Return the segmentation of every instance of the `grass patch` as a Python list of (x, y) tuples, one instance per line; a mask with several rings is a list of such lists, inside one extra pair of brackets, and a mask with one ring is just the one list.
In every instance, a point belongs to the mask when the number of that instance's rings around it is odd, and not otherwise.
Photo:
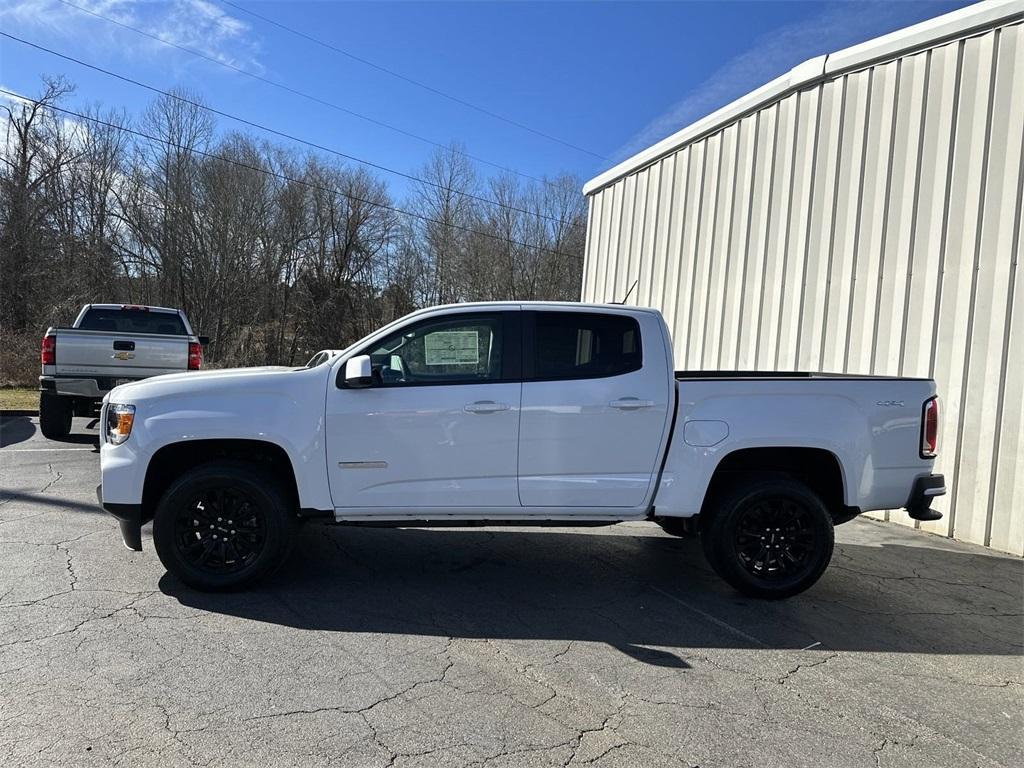
[(39, 393), (36, 388), (20, 387), (10, 388), (0, 388), (0, 410), (37, 410), (39, 403)]

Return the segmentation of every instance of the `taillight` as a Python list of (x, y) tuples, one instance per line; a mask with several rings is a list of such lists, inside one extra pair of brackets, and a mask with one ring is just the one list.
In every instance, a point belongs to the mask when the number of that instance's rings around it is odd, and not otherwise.
[(47, 335), (42, 338), (41, 345), (41, 365), (55, 365), (56, 359), (56, 338), (52, 335)]
[(923, 404), (920, 454), (921, 458), (934, 458), (937, 454), (939, 423), (939, 406), (937, 397), (932, 397)]
[(189, 342), (188, 351), (188, 370), (199, 370), (201, 367), (203, 359), (202, 348), (201, 344), (197, 342)]

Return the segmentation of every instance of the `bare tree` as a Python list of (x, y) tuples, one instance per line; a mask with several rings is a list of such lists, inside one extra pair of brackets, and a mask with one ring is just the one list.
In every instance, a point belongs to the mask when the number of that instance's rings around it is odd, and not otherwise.
[(142, 131), (156, 138), (140, 148), (142, 161), (148, 170), (149, 197), (139, 229), (146, 232), (149, 241), (148, 247), (157, 251), (159, 257), (152, 262), (157, 266), (157, 284), (161, 301), (177, 304), (190, 311), (191, 257), (195, 253), (198, 179), (199, 169), (203, 162), (202, 152), (207, 151), (213, 135), (214, 125), (209, 113), (202, 109), (200, 96), (180, 89), (174, 92), (182, 99), (161, 96), (147, 109), (142, 118)]
[(95, 107), (82, 111), (84, 119), (68, 120), (55, 111), (73, 90), (65, 80), (47, 79), (39, 99), (4, 105), (6, 140), (0, 151), (0, 319), (5, 341), (0, 383), (32, 381), (37, 363), (38, 334), (46, 324), (68, 321), (82, 302), (123, 301), (183, 306), (196, 327), (213, 338), (206, 357), (214, 365), (296, 364), (321, 348), (348, 345), (374, 328), (426, 304), (485, 299), (574, 299), (579, 291), (585, 221), (578, 180), (565, 176), (541, 183), (523, 183), (509, 175), (483, 180), (457, 145), (432, 155), (406, 200), (394, 201), (380, 178), (326, 158), (258, 140), (244, 133), (220, 134), (198, 96), (182, 91), (156, 100), (141, 116), (138, 129), (146, 138), (128, 134), (129, 117)]
[(0, 325), (6, 330), (20, 330), (47, 314), (43, 267), (48, 261), (43, 257), (54, 244), (51, 230), (45, 225), (60, 201), (46, 194), (46, 185), (62, 174), (75, 157), (65, 126), (50, 109), (74, 89), (64, 78), (45, 78), (43, 91), (35, 100), (0, 107), (6, 115), (6, 135), (3, 156), (3, 173), (0, 179), (0, 271), (2, 276), (4, 300), (0, 305)]
[(471, 227), (476, 214), (473, 196), (477, 187), (475, 170), (461, 147), (454, 144), (445, 150), (436, 150), (418, 175), (424, 181), (417, 185), (413, 194), (413, 209), (424, 218), (420, 226), (420, 244), (432, 276), (423, 296), (423, 302), (439, 304), (456, 302), (463, 299), (464, 293), (460, 284), (460, 268), (465, 260), (468, 242), (466, 230)]

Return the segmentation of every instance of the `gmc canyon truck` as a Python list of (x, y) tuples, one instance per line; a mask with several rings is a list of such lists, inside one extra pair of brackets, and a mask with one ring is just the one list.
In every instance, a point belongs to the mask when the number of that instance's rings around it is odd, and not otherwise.
[(272, 572), (287, 557), (297, 523), (319, 517), (336, 523), (396, 526), (536, 525), (589, 526), (650, 519), (675, 535), (698, 535), (712, 569), (743, 594), (780, 599), (804, 591), (821, 576), (833, 553), (833, 527), (865, 511), (905, 507), (914, 519), (938, 519), (929, 503), (945, 491), (943, 477), (933, 473), (939, 419), (934, 381), (924, 379), (794, 373), (674, 371), (670, 332), (658, 311), (624, 306), (547, 303), (484, 303), (425, 308), (386, 326), (328, 360), (309, 367), (224, 370), (156, 378), (117, 387), (104, 398), (100, 502), (119, 522), (125, 546), (141, 550), (141, 526), (152, 519), (155, 549), (166, 569), (187, 585), (203, 590), (239, 589)]
[(40, 430), (48, 439), (61, 439), (69, 434), (73, 416), (92, 416), (106, 393), (119, 384), (157, 375), (200, 369), (202, 362), (202, 347), (207, 341), (205, 337), (194, 335), (188, 320), (182, 310), (159, 307), (112, 304), (88, 304), (83, 307), (70, 328), (50, 327), (41, 342), (40, 409)]

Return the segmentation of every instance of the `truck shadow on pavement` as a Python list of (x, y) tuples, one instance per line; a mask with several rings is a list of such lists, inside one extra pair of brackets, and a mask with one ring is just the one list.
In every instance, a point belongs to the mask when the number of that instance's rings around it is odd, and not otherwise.
[(7, 447), (28, 440), (36, 433), (37, 427), (32, 422), (32, 418), (28, 416), (16, 416), (0, 415), (0, 447)]
[[(386, 529), (306, 526), (289, 563), (263, 585), (243, 593), (209, 594), (192, 591), (166, 573), (159, 588), (188, 607), (306, 630), (346, 633), (412, 634), (464, 638), (561, 640), (604, 642), (643, 662), (661, 666), (689, 666), (673, 649), (734, 648), (820, 649), (945, 654), (1021, 655), (1022, 651), (1022, 562), (1013, 558), (954, 550), (909, 531), (893, 538), (882, 526), (860, 524), (872, 542), (838, 544), (833, 564), (815, 588), (788, 601), (766, 602), (743, 598), (714, 576), (703, 561), (698, 541), (668, 538), (655, 527), (630, 526), (629, 533), (483, 529)], [(898, 543), (900, 536), (924, 541), (923, 545)]]
[[(0, 448), (14, 445), (31, 439), (39, 430), (37, 425), (38, 417), (32, 416), (1, 416), (0, 421)], [(48, 441), (60, 444), (94, 445), (99, 450), (99, 437), (96, 431), (97, 419), (89, 419), (81, 418), (75, 420), (74, 427), (90, 430), (93, 434), (74, 432), (58, 440)]]
[(4, 503), (13, 502), (24, 502), (29, 504), (62, 510), (69, 510), (107, 515), (98, 502), (91, 503), (78, 501), (60, 496), (54, 496), (13, 490), (1, 489), (0, 494), (0, 502)]

